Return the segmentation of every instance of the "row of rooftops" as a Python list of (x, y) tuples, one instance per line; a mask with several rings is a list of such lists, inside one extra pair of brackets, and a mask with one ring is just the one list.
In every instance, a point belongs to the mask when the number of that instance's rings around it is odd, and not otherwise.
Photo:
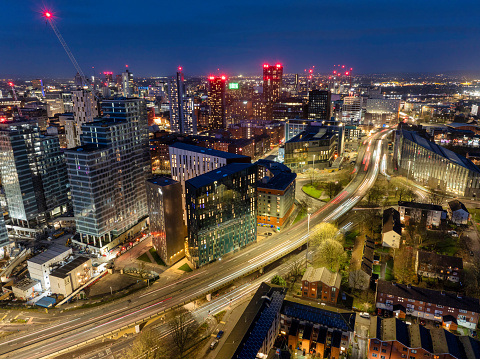
[(474, 339), (468, 336), (457, 336), (442, 328), (428, 329), (419, 324), (414, 324), (408, 325), (404, 322), (396, 318), (390, 318), (372, 317), (370, 324), (370, 338), (384, 342), (397, 341), (406, 347), (419, 350), (422, 349), (434, 355), (444, 355), (449, 354), (458, 359), (469, 359), (480, 358), (480, 343)]
[(441, 292), (435, 290), (390, 282), (383, 280), (378, 280), (377, 285), (377, 294), (381, 293), (394, 296), (437, 305), (442, 305), (446, 307), (454, 308), (473, 312), (480, 313), (480, 302), (478, 298), (463, 296), (456, 293), (443, 291)]
[(473, 162), (466, 158), (457, 154), (454, 152), (438, 145), (433, 142), (429, 141), (415, 132), (402, 129), (400, 130), (402, 137), (444, 158), (449, 161), (453, 162), (473, 172), (480, 174), (480, 170)]

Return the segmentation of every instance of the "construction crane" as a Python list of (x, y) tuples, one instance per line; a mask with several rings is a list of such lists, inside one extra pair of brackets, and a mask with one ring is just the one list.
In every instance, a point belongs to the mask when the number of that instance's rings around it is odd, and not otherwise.
[(98, 101), (99, 99), (92, 86), (84, 74), (84, 73), (66, 42), (56, 26), (54, 21), (52, 12), (48, 11), (44, 11), (43, 14), (46, 20), (50, 25), (55, 34), (63, 47), (69, 58), (72, 63), (80, 76), (82, 80), (82, 85), (88, 87)]
[[(13, 98), (15, 102), (18, 102), (18, 98), (15, 90), (15, 86), (13, 82), (8, 82), (8, 85), (11, 87), (12, 91)], [(16, 108), (19, 116), (21, 117), (22, 116), (20, 108), (20, 106), (16, 105), (15, 106)]]

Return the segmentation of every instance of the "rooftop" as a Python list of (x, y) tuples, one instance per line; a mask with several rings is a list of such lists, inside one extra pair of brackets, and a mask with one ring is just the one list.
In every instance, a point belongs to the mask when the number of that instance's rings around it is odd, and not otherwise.
[(392, 230), (396, 232), (397, 234), (401, 234), (401, 228), (400, 215), (398, 211), (393, 208), (389, 208), (389, 209), (383, 211), (383, 226), (382, 233), (386, 233), (392, 231)]
[(468, 159), (438, 145), (425, 139), (413, 131), (401, 130), (403, 137), (436, 154), (467, 169), (473, 172), (480, 174), (480, 169), (476, 166)]
[(70, 272), (77, 268), (78, 267), (91, 260), (90, 258), (80, 256), (65, 265), (61, 267), (56, 269), (50, 273), (50, 277), (51, 276), (59, 278), (66, 278)]
[(308, 142), (329, 139), (336, 134), (332, 131), (333, 127), (329, 129), (325, 127), (315, 126), (308, 126), (307, 129), (296, 136), (290, 139), (287, 143), (300, 142)]
[(32, 258), (27, 261), (28, 262), (39, 264), (45, 264), (58, 256), (62, 255), (65, 257), (72, 253), (72, 249), (68, 247), (62, 246), (52, 246), (45, 251)]
[[(297, 174), (293, 173), (282, 172), (272, 177), (266, 177), (257, 183), (257, 188), (273, 189), (280, 190), (285, 190), (291, 183), (295, 181)], [(263, 181), (267, 179), (267, 183)]]
[(412, 286), (379, 280), (377, 286), (377, 292), (396, 296), (408, 299), (413, 299), (427, 303), (446, 306), (453, 308), (461, 309), (470, 311), (480, 313), (480, 304), (479, 299), (465, 296), (457, 296), (457, 294), (452, 292), (442, 292), (425, 288), (416, 287)]
[(157, 176), (147, 180), (147, 182), (160, 186), (166, 186), (178, 183), (178, 181), (176, 181), (173, 179), (169, 177), (161, 176)]
[(13, 285), (12, 287), (17, 288), (23, 291), (26, 291), (30, 289), (39, 283), (37, 280), (29, 278), (25, 278), (21, 280)]
[(461, 209), (467, 212), (467, 213), (469, 212), (468, 210), (463, 203), (457, 200), (453, 200), (453, 201), (448, 202), (448, 204), (450, 208), (452, 211), (456, 211)]
[(463, 260), (461, 257), (457, 257), (445, 255), (438, 254), (431, 252), (422, 251), (418, 251), (418, 262), (421, 263), (436, 265), (441, 266), (454, 268), (463, 269)]
[(200, 188), (233, 174), (251, 167), (255, 164), (243, 163), (232, 163), (227, 165), (211, 171), (199, 176), (193, 178), (185, 182), (196, 188)]
[(227, 152), (212, 149), (199, 146), (192, 145), (180, 142), (176, 142), (170, 146), (176, 148), (192, 152), (199, 153), (211, 156), (224, 158), (228, 159), (235, 158), (245, 158), (249, 156), (245, 156)]
[(330, 272), (327, 268), (323, 267), (319, 268), (308, 267), (305, 272), (302, 278), (302, 281), (315, 282), (321, 282), (331, 287), (339, 288), (341, 283), (341, 276), (338, 272), (334, 273)]
[(398, 201), (398, 206), (406, 207), (411, 208), (415, 208), (427, 210), (432, 210), (441, 211), (443, 210), (442, 206), (438, 205), (430, 204), (426, 203), (412, 202), (402, 201)]

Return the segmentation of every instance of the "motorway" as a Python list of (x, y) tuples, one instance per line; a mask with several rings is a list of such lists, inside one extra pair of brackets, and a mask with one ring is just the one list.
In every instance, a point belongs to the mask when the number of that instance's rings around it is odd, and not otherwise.
[(356, 176), (342, 192), (310, 217), (310, 234), (307, 228), (307, 221), (303, 220), (287, 230), (254, 244), (234, 254), (228, 255), (212, 264), (205, 266), (178, 280), (162, 286), (154, 284), (149, 288), (132, 296), (107, 305), (77, 312), (67, 312), (52, 325), (34, 329), (29, 332), (9, 336), (0, 342), (0, 357), (5, 358), (32, 358), (54, 357), (58, 352), (101, 336), (167, 309), (190, 302), (235, 281), (236, 279), (260, 269), (305, 244), (308, 237), (314, 234), (314, 226), (324, 221), (333, 222), (349, 211), (366, 193), (373, 184), (378, 174), (384, 148), (382, 144), (386, 129), (366, 140), (358, 156), (362, 161), (358, 160), (355, 170)]

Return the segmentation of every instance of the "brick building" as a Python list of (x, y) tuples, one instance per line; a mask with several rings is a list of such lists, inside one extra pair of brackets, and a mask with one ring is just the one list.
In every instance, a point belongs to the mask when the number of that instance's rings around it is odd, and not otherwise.
[(463, 258), (437, 254), (432, 252), (417, 251), (415, 266), (415, 270), (418, 275), (423, 277), (436, 278), (442, 280), (448, 280), (452, 282), (459, 282), (463, 271)]
[(302, 279), (302, 297), (310, 299), (319, 299), (323, 302), (336, 304), (340, 288), (341, 280), (341, 276), (338, 272), (334, 273), (330, 272), (327, 268), (323, 267), (319, 268), (308, 267), (306, 270)]

